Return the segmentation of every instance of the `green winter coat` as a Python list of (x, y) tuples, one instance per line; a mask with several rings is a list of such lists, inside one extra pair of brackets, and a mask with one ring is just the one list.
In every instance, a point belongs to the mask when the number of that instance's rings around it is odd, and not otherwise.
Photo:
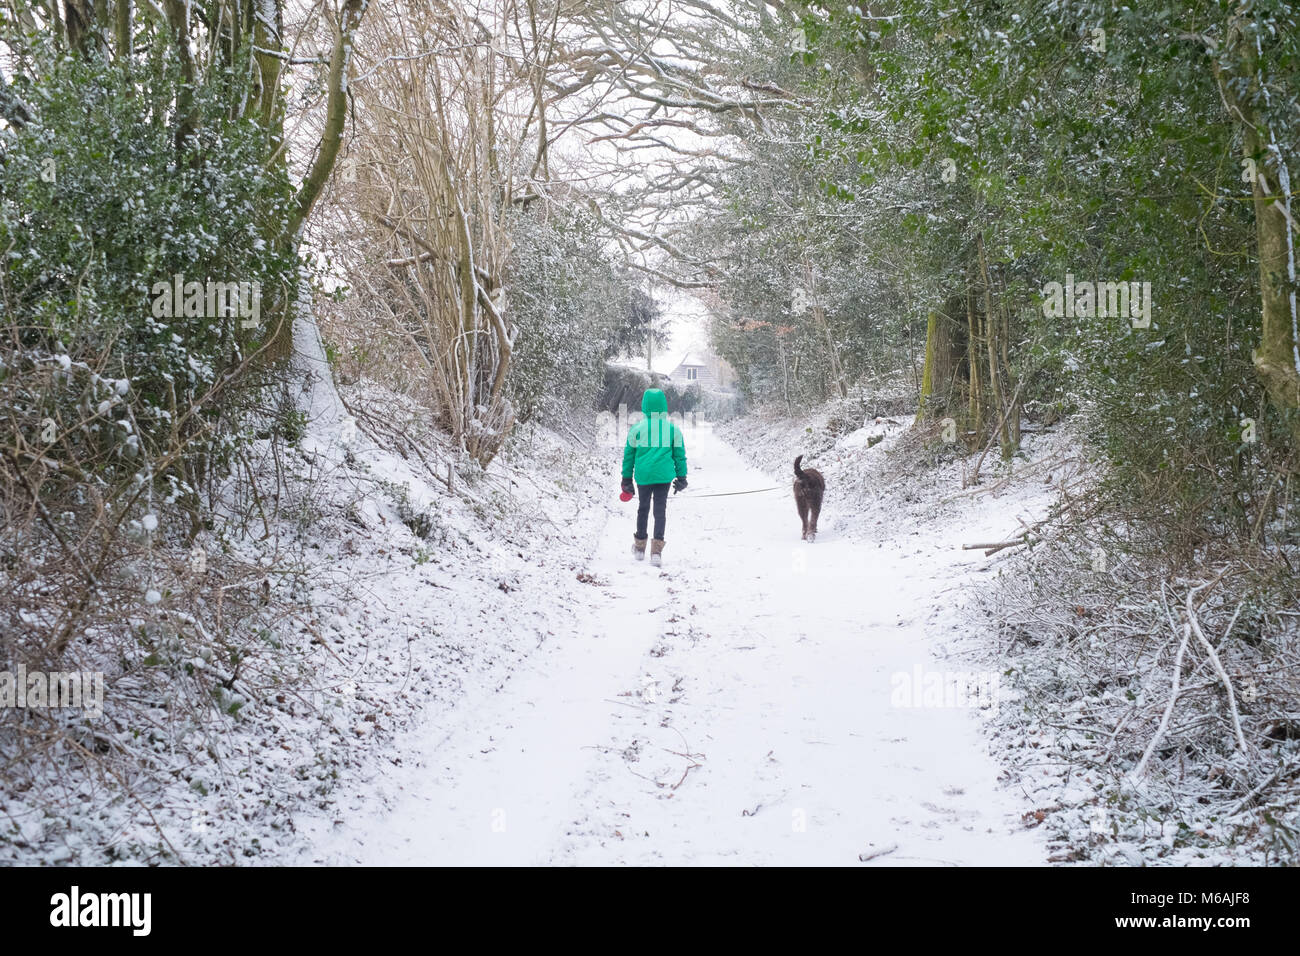
[(622, 478), (634, 478), (638, 485), (670, 483), (676, 477), (684, 477), (688, 473), (682, 430), (668, 418), (666, 396), (661, 389), (647, 389), (643, 395), (642, 408), (645, 417), (630, 428), (624, 450)]

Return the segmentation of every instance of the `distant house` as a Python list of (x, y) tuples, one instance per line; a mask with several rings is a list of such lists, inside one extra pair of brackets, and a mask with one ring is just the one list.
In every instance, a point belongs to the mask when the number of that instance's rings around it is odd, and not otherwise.
[(727, 363), (715, 356), (693, 352), (685, 355), (676, 365), (668, 375), (677, 384), (688, 385), (697, 383), (706, 386), (729, 387), (734, 377)]
[(683, 357), (669, 375), (676, 383), (689, 384), (697, 382), (701, 384), (713, 384), (713, 374), (704, 361), (697, 354), (691, 353)]
[[(685, 387), (697, 383), (703, 386), (728, 389), (733, 388), (736, 376), (730, 365), (709, 350), (684, 353), (664, 353), (654, 355), (650, 370), (654, 373), (669, 378), (674, 384)], [(645, 356), (626, 358), (620, 363), (632, 368), (646, 369)]]

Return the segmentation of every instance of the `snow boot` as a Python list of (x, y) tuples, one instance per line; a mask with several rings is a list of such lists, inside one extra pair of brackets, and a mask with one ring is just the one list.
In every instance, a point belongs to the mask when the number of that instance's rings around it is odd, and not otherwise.
[(647, 539), (639, 539), (634, 537), (633, 553), (637, 561), (644, 560), (646, 553), (646, 549)]
[(663, 539), (653, 539), (651, 542), (651, 549), (650, 556), (651, 564), (657, 567), (661, 566), (662, 558), (662, 553), (665, 543)]

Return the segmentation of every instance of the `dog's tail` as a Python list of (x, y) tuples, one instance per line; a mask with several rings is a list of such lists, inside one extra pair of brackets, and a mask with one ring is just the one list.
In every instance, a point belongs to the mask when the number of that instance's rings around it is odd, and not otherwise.
[(802, 480), (806, 477), (800, 466), (801, 461), (803, 456), (801, 455), (794, 460), (794, 472), (797, 478)]

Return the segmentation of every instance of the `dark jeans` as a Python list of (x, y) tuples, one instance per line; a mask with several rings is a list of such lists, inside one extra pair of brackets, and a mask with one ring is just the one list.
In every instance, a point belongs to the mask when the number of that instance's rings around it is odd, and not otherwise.
[(648, 518), (653, 497), (654, 525), (654, 538), (663, 540), (666, 520), (666, 502), (671, 483), (638, 485), (639, 498), (635, 538), (643, 540), (647, 537)]

